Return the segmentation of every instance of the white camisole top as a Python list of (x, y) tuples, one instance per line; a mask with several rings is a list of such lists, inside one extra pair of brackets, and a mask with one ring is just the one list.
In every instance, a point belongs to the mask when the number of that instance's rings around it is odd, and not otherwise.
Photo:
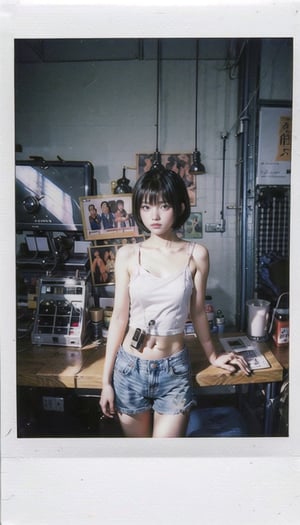
[(143, 268), (141, 264), (141, 247), (138, 245), (138, 261), (129, 283), (130, 309), (129, 326), (135, 328), (140, 328), (152, 335), (165, 336), (183, 333), (185, 324), (189, 313), (191, 295), (193, 288), (193, 280), (189, 264), (195, 244), (189, 242), (187, 254), (187, 263), (182, 270), (166, 277), (158, 277), (152, 274)]

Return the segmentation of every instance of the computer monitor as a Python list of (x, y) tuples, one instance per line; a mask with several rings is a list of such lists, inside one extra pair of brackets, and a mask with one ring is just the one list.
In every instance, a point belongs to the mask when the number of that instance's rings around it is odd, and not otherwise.
[(93, 175), (93, 165), (87, 161), (60, 161), (29, 160), (27, 161), (16, 161), (16, 231), (82, 231), (82, 221), (79, 201), (79, 197), (87, 195), (95, 194), (96, 190)]

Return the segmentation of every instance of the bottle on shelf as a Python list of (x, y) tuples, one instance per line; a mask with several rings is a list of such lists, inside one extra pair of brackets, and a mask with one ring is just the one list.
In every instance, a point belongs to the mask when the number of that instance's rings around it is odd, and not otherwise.
[(222, 333), (224, 332), (225, 324), (225, 320), (224, 315), (221, 309), (218, 309), (216, 313), (216, 323), (217, 331), (218, 333)]

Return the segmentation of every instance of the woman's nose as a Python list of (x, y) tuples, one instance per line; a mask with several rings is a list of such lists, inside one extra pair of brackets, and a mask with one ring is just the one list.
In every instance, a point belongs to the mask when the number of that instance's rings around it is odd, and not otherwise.
[(160, 217), (159, 212), (159, 207), (153, 206), (152, 209), (152, 220), (157, 219)]

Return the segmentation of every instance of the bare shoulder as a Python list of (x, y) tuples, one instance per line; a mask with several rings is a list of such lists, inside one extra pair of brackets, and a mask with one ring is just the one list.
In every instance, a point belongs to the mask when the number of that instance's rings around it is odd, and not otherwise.
[(209, 269), (209, 253), (207, 249), (204, 245), (196, 243), (195, 243), (193, 248), (192, 257), (192, 263), (191, 268), (193, 268), (194, 272), (200, 272), (201, 275), (208, 275)]
[(117, 257), (118, 261), (124, 263), (125, 261), (127, 266), (134, 260), (136, 260), (138, 251), (138, 244), (126, 244), (122, 246), (117, 250)]
[(203, 245), (198, 243), (195, 243), (193, 249), (193, 256), (196, 262), (203, 262), (208, 261), (209, 255), (208, 249)]
[(130, 243), (122, 245), (119, 249), (118, 247), (117, 253), (119, 258), (127, 258), (131, 256), (135, 253), (136, 253), (138, 248), (137, 245), (138, 244), (128, 244)]

